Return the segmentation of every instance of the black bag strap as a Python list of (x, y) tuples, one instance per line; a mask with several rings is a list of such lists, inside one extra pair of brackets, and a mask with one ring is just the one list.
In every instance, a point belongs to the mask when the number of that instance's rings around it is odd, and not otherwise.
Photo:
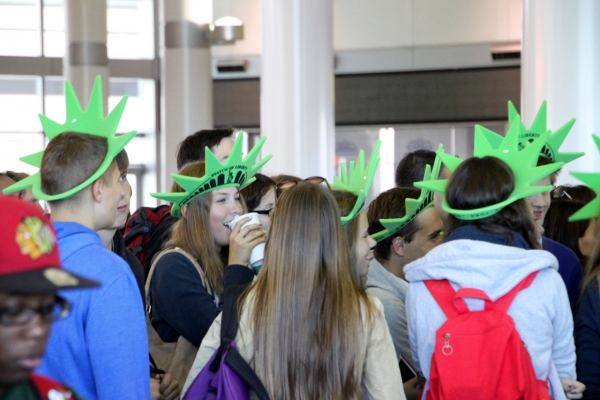
[[(247, 286), (243, 285), (231, 287), (224, 293), (221, 328), (221, 343), (219, 352), (226, 350), (228, 351), (224, 361), (256, 394), (260, 400), (270, 400), (269, 396), (260, 379), (252, 368), (239, 353), (236, 348), (230, 346), (231, 342), (235, 339), (238, 329), (238, 307), (239, 299)], [(215, 358), (215, 362), (221, 359), (221, 353)], [(213, 364), (210, 369), (213, 370)]]

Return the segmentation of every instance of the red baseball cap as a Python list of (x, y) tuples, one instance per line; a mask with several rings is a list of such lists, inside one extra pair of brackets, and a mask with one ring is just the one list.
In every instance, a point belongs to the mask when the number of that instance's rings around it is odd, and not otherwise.
[(65, 271), (62, 267), (59, 255), (58, 244), (55, 232), (47, 216), (43, 215), (42, 211), (33, 204), (15, 197), (5, 196), (0, 196), (0, 292), (15, 294), (41, 294), (54, 293), (60, 290), (100, 286), (98, 282)]

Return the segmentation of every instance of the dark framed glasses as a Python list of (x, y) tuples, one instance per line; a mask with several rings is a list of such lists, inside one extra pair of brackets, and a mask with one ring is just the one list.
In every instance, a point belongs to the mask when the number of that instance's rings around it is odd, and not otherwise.
[(571, 200), (572, 200), (572, 198), (567, 191), (567, 187), (561, 185), (552, 190), (551, 195), (552, 199), (557, 199), (562, 197), (566, 197)]
[(39, 314), (44, 323), (48, 323), (66, 318), (70, 315), (71, 309), (71, 303), (65, 299), (56, 295), (54, 303), (37, 307), (25, 307), (21, 306), (13, 307), (6, 307), (0, 308), (0, 325), (9, 326), (24, 326), (28, 324)]
[(255, 210), (251, 211), (254, 212), (260, 215), (266, 215), (270, 217), (272, 216), (272, 211), (273, 213), (274, 208), (270, 208), (272, 209), (264, 210)]
[[(297, 185), (300, 181), (296, 180), (289, 180), (291, 181), (286, 181), (278, 183), (276, 187), (278, 191), (280, 191), (291, 187)], [(314, 177), (310, 177), (303, 180), (302, 181), (317, 184), (322, 184), (324, 183), (329, 189), (329, 185), (327, 180), (323, 177), (317, 176), (312, 176)]]

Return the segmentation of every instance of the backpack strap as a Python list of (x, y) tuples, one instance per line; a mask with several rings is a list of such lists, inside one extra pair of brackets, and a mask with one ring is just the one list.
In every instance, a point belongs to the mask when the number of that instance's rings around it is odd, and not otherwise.
[(245, 359), (241, 356), (236, 347), (230, 345), (234, 341), (237, 334), (239, 322), (238, 319), (238, 305), (240, 296), (249, 285), (239, 285), (228, 288), (223, 296), (224, 302), (222, 311), (221, 332), (221, 344), (217, 355), (209, 368), (213, 372), (218, 370), (222, 356), (222, 352), (227, 350), (227, 354), (223, 360), (256, 394), (260, 400), (269, 400), (269, 396), (260, 379), (252, 368)]
[[(447, 318), (451, 318), (460, 314), (462, 309), (467, 307), (463, 300), (459, 298), (455, 300), (456, 292), (449, 282), (448, 280), (424, 280), (423, 282), (437, 303), (445, 314)], [(460, 309), (457, 309), (457, 304)]]
[(529, 275), (518, 284), (510, 291), (506, 294), (500, 298), (495, 301), (494, 306), (495, 309), (506, 313), (510, 307), (513, 301), (516, 296), (520, 291), (529, 287), (537, 275), (539, 271), (535, 271)]
[(192, 263), (195, 268), (200, 276), (203, 285), (209, 294), (214, 298), (213, 292), (211, 286), (207, 280), (206, 276), (204, 271), (196, 260), (190, 255), (181, 248), (173, 248), (164, 250), (156, 255), (152, 263), (147, 279), (146, 278), (145, 291), (146, 302), (147, 308), (147, 312), (151, 312), (151, 298), (150, 287), (152, 278), (159, 260), (164, 256), (168, 254), (175, 253), (180, 254), (187, 258), (190, 263)]

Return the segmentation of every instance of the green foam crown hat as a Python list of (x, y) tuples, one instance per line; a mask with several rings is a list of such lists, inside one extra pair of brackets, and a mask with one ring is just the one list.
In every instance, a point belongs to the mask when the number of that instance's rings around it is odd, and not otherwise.
[[(385, 229), (370, 236), (375, 240), (379, 242), (395, 234), (411, 222), (426, 209), (433, 205), (434, 198), (432, 190), (426, 189), (422, 189), (418, 198), (407, 198), (405, 201), (405, 214), (402, 218), (384, 219), (379, 220)], [(437, 180), (441, 166), (441, 157), (437, 155), (432, 169), (430, 165), (426, 165), (423, 182)], [(443, 147), (440, 143), (438, 151), (443, 151)]]
[[(571, 172), (572, 175), (586, 184), (595, 191), (597, 195), (596, 198), (589, 202), (570, 217), (568, 221), (574, 221), (590, 219), (600, 216), (600, 173), (593, 173)], [(600, 137), (593, 135), (594, 142), (600, 152)]]
[[(559, 148), (563, 143), (577, 119), (573, 118), (549, 136), (546, 142), (540, 150), (540, 154), (545, 156), (552, 162), (562, 162), (566, 164), (586, 154), (581, 152), (559, 152)], [(547, 108), (546, 101), (543, 101), (532, 124), (529, 129), (522, 126), (519, 138), (519, 149), (525, 148), (547, 131)], [(488, 129), (482, 128), (482, 132), (487, 136), (489, 142), (495, 147), (499, 146), (503, 138), (502, 136)], [(522, 121), (516, 109), (511, 101), (508, 101), (509, 127), (516, 120)]]
[(345, 225), (356, 217), (362, 210), (364, 206), (365, 200), (375, 175), (380, 161), (379, 152), (381, 141), (377, 140), (369, 161), (365, 169), (364, 162), (364, 151), (360, 150), (356, 163), (350, 162), (348, 171), (345, 163), (340, 163), (340, 177), (334, 176), (333, 183), (329, 186), (334, 190), (342, 190), (350, 192), (359, 197), (349, 215), (340, 217), (342, 224)]
[[(77, 186), (65, 192), (53, 195), (48, 195), (41, 190), (41, 179), (40, 171), (12, 185), (4, 190), (5, 194), (19, 191), (31, 188), (34, 197), (39, 200), (54, 201), (64, 199), (72, 196), (96, 180), (108, 169), (114, 158), (135, 136), (137, 132), (133, 131), (116, 137), (116, 132), (128, 97), (124, 96), (113, 110), (104, 118), (103, 112), (102, 85), (101, 77), (97, 75), (91, 94), (87, 109), (83, 111), (70, 82), (65, 81), (66, 120), (65, 124), (60, 124), (43, 115), (39, 115), (42, 126), (47, 137), (50, 141), (61, 134), (67, 132), (73, 132), (92, 135), (106, 138), (108, 147), (104, 160), (94, 174)], [(20, 158), (20, 160), (40, 169), (44, 152), (42, 151)]]
[[(520, 116), (516, 115), (508, 131), (499, 144), (490, 142), (488, 130), (478, 125), (475, 129), (475, 136), (474, 157), (482, 158), (488, 156), (493, 156), (505, 162), (513, 172), (514, 178), (514, 189), (510, 196), (505, 200), (499, 203), (471, 210), (452, 209), (444, 196), (442, 207), (445, 211), (462, 220), (472, 220), (486, 218), (498, 212), (506, 206), (520, 199), (540, 193), (551, 190), (553, 186), (532, 186), (537, 182), (563, 167), (564, 162), (557, 162), (537, 167), (537, 161), (541, 150), (550, 135), (550, 131), (546, 131), (524, 148), (520, 148), (519, 141), (524, 129)], [(437, 154), (451, 173), (462, 163), (462, 159), (447, 154), (442, 150), (438, 150)], [(416, 182), (415, 186), (429, 189), (435, 192), (445, 193), (447, 180)]]
[(195, 198), (210, 191), (227, 187), (236, 187), (242, 189), (255, 181), (254, 175), (272, 158), (271, 154), (254, 164), (267, 137), (262, 137), (244, 159), (242, 156), (243, 132), (239, 132), (230, 154), (225, 162), (221, 163), (209, 148), (205, 148), (205, 175), (201, 178), (174, 174), (172, 174), (172, 179), (183, 188), (185, 192), (151, 193), (153, 197), (173, 203), (171, 213), (175, 217), (181, 217), (181, 206), (189, 203)]

